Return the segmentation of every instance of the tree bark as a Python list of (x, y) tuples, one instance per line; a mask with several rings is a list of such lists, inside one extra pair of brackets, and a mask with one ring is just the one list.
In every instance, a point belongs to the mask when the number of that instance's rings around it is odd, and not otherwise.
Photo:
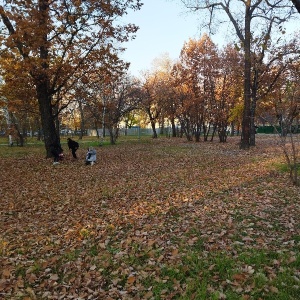
[(152, 120), (150, 121), (153, 133), (153, 138), (157, 138), (158, 137), (157, 132), (155, 126), (155, 122), (156, 121)]
[(119, 130), (118, 126), (117, 128), (111, 127), (109, 129), (110, 139), (110, 143), (111, 145), (115, 145), (118, 137)]
[(79, 139), (82, 139), (83, 137), (84, 132), (85, 128), (85, 120), (84, 113), (82, 105), (82, 101), (80, 99), (78, 102), (79, 106), (80, 118), (80, 134)]
[(219, 124), (218, 128), (219, 142), (222, 143), (226, 143), (227, 139), (227, 125), (226, 123), (222, 123), (220, 124)]
[(173, 116), (171, 119), (172, 134), (172, 137), (176, 137), (177, 136), (176, 133), (176, 129), (175, 120)]
[(52, 100), (52, 96), (50, 94), (49, 96), (47, 80), (41, 82), (36, 86), (38, 102), (39, 104), (39, 109), (41, 117), (42, 126), (43, 134), (47, 157), (51, 157), (52, 155), (50, 149), (50, 145), (54, 143), (59, 143), (60, 141), (59, 137), (57, 134), (54, 120), (53, 116), (51, 100)]
[(196, 126), (194, 136), (195, 134), (195, 140), (196, 142), (200, 142), (201, 127), (201, 124), (197, 123)]
[(242, 128), (240, 148), (245, 150), (250, 148), (250, 127), (251, 105), (251, 51), (250, 47), (251, 39), (251, 22), (250, 7), (251, 6), (247, 5), (245, 15), (245, 26), (244, 49), (245, 54), (244, 69), (244, 108), (243, 113)]
[(40, 26), (42, 31), (41, 42), (39, 49), (39, 55), (41, 60), (41, 64), (38, 68), (38, 70), (32, 70), (32, 74), (34, 79), (35, 79), (37, 95), (42, 124), (43, 133), (45, 146), (46, 150), (46, 156), (51, 157), (52, 155), (50, 149), (51, 144), (55, 143), (60, 145), (60, 139), (59, 135), (58, 130), (55, 125), (55, 115), (53, 111), (52, 98), (52, 94), (50, 90), (50, 79), (48, 74), (49, 66), (48, 62), (49, 54), (49, 45), (47, 33), (48, 20), (49, 16), (49, 4), (48, 0), (39, 0), (40, 22)]
[(257, 100), (255, 95), (254, 97), (252, 97), (251, 107), (250, 109), (251, 113), (250, 122), (250, 146), (255, 146), (256, 142), (255, 141), (256, 131), (255, 122), (256, 106)]
[(292, 0), (293, 3), (298, 12), (300, 13), (300, 0)]

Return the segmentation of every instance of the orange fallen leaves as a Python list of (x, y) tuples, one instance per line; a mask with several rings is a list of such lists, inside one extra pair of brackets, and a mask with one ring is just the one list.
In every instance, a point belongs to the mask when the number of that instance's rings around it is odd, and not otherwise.
[[(23, 299), (66, 297), (73, 299), (143, 299), (159, 298), (170, 299), (185, 292), (188, 283), (164, 274), (169, 267), (175, 274), (183, 264), (182, 258), (190, 255), (193, 248), (203, 255), (194, 259), (205, 259), (210, 253), (224, 253), (235, 258), (241, 250), (258, 249), (278, 250), (280, 246), (289, 252), (288, 264), (296, 263), (295, 244), (292, 235), (299, 223), (299, 193), (295, 187), (289, 187), (284, 177), (278, 175), (274, 184), (272, 164), (278, 153), (270, 141), (258, 141), (257, 148), (249, 150), (251, 154), (237, 150), (236, 141), (223, 145), (216, 143), (187, 143), (180, 140), (154, 140), (148, 144), (122, 145), (100, 149), (99, 164), (87, 169), (82, 161), (65, 161), (57, 168), (40, 156), (24, 160), (0, 159), (1, 170), (7, 170), (7, 164), (15, 167), (9, 169), (13, 181), (6, 180), (6, 174), (0, 173), (1, 188), (0, 223), (0, 241), (6, 241), (0, 244), (1, 268), (0, 291), (12, 299), (22, 294)], [(244, 300), (248, 300), (252, 287), (246, 280), (256, 275), (257, 268), (249, 264), (241, 265), (225, 283), (220, 278), (217, 264), (208, 261), (205, 267), (212, 275), (208, 295), (220, 290), (220, 298), (225, 297), (225, 287), (232, 287)], [(273, 260), (269, 266), (261, 266), (269, 279), (275, 278), (282, 262)], [(159, 296), (153, 288), (154, 283), (158, 285), (170, 285), (171, 289), (164, 288)], [(272, 285), (268, 286), (269, 293), (278, 293), (278, 288)], [(192, 270), (182, 268), (187, 279)], [(144, 283), (151, 280), (151, 287)], [(285, 201), (288, 193), (291, 200)], [(261, 157), (262, 148), (266, 155)]]
[(127, 280), (128, 285), (129, 284), (133, 284), (136, 280), (136, 277), (134, 275), (130, 275)]

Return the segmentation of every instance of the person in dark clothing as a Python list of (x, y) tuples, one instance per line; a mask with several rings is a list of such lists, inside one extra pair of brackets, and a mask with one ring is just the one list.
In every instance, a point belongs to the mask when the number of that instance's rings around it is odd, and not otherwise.
[(59, 164), (59, 161), (61, 156), (63, 152), (63, 150), (61, 146), (58, 142), (55, 142), (50, 145), (50, 149), (51, 153), (54, 158), (54, 162), (53, 163), (54, 165)]
[(78, 142), (75, 141), (70, 138), (67, 139), (68, 143), (69, 150), (72, 150), (72, 154), (73, 158), (77, 159), (76, 152), (78, 150), (79, 146)]

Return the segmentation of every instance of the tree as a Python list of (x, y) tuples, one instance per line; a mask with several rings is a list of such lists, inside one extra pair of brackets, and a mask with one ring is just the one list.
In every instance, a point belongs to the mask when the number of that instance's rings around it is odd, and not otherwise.
[(102, 137), (105, 137), (105, 130), (108, 129), (110, 136), (110, 140), (111, 144), (115, 144), (118, 136), (119, 126), (120, 122), (129, 115), (130, 112), (137, 109), (139, 100), (138, 83), (132, 78), (127, 76), (126, 70), (120, 64), (119, 68), (115, 67), (101, 72), (97, 70), (90, 74), (90, 76), (75, 92), (82, 120), (84, 118), (83, 114), (87, 114), (89, 119), (93, 121), (93, 126), (97, 133), (98, 137), (100, 137), (98, 129), (102, 126)]
[(131, 112), (137, 108), (140, 102), (139, 93), (136, 82), (131, 78), (125, 76), (125, 75), (116, 80), (112, 80), (106, 88), (106, 94), (103, 96), (106, 98), (105, 103), (103, 108), (105, 109), (105, 116), (104, 121), (108, 129), (110, 136), (110, 143), (115, 144), (118, 137), (119, 127), (120, 122)]
[(158, 136), (156, 128), (156, 124), (160, 118), (162, 110), (161, 95), (159, 92), (160, 78), (159, 74), (157, 71), (152, 74), (144, 74), (144, 81), (141, 85), (140, 92), (140, 97), (141, 101), (140, 104), (140, 108), (146, 113), (148, 118), (150, 122), (153, 133), (152, 137), (157, 138)]
[[(22, 72), (20, 64), (16, 63), (8, 59), (0, 59), (1, 71), (1, 76), (2, 80), (0, 88), (0, 95), (2, 99), (6, 99), (3, 102), (3, 108), (6, 109), (9, 116), (9, 127), (19, 146), (23, 146), (27, 133), (35, 129), (35, 123), (39, 123), (38, 110), (38, 106), (33, 92), (34, 88), (32, 79), (29, 75)], [(16, 70), (20, 73), (18, 79), (14, 74)]]
[[(212, 114), (215, 123), (215, 127), (218, 131), (220, 142), (225, 142), (227, 138), (227, 130), (230, 123), (237, 120), (238, 118), (234, 120), (233, 115), (233, 111), (238, 114), (238, 107), (240, 103), (239, 99), (241, 99), (243, 94), (242, 81), (242, 59), (239, 51), (237, 51), (233, 45), (228, 45), (221, 51), (220, 58), (220, 69), (216, 92), (216, 104)], [(232, 131), (233, 133), (234, 127), (232, 123)]]
[[(271, 21), (266, 24), (265, 30), (257, 35), (253, 35), (253, 39), (251, 55), (251, 93), (250, 116), (250, 146), (255, 146), (255, 124), (257, 103), (265, 97), (271, 90), (283, 71), (290, 63), (299, 58), (299, 45), (297, 37), (287, 41), (284, 37), (285, 30), (281, 27), (280, 28), (282, 34), (276, 38), (271, 38), (271, 33), (273, 29), (274, 22)], [(273, 67), (275, 64), (276, 68)]]
[(117, 46), (126, 41), (137, 31), (137, 27), (131, 24), (124, 25), (114, 22), (124, 15), (128, 9), (138, 10), (141, 6), (140, 0), (106, 1), (88, 0), (84, 1), (66, 0), (51, 1), (47, 0), (27, 1), (15, 0), (0, 6), (0, 15), (2, 19), (0, 41), (6, 51), (4, 55), (21, 63), (23, 72), (27, 72), (32, 77), (39, 106), (47, 156), (51, 156), (50, 145), (55, 142), (60, 141), (55, 121), (61, 108), (59, 106), (63, 95), (76, 84), (79, 79), (87, 74), (91, 69), (104, 68), (108, 65), (114, 65), (118, 58), (117, 54), (121, 49)]
[(293, 3), (298, 12), (300, 13), (300, 0), (292, 0)]
[(191, 106), (190, 102), (191, 96), (189, 87), (185, 80), (185, 72), (182, 64), (178, 61), (173, 67), (171, 75), (172, 75), (172, 81), (174, 92), (174, 107), (176, 107), (175, 114), (180, 123), (181, 129), (180, 137), (184, 133), (188, 141), (192, 141), (191, 117), (190, 112), (191, 114)]
[(131, 128), (136, 125), (139, 125), (139, 122), (136, 115), (134, 110), (129, 112), (128, 112), (123, 116), (123, 120), (125, 124), (125, 135), (127, 135), (127, 129), (130, 128)]
[(189, 93), (187, 101), (184, 102), (189, 108), (189, 120), (192, 127), (192, 133), (198, 143), (200, 139), (201, 129), (203, 129), (204, 138), (207, 140), (209, 129), (212, 122), (212, 113), (216, 103), (216, 87), (220, 64), (218, 50), (216, 46), (209, 37), (205, 33), (200, 40), (194, 40), (190, 39), (183, 47), (180, 54), (181, 73), (182, 79), (188, 89)]
[(293, 134), (299, 132), (300, 110), (300, 91), (299, 87), (300, 73), (300, 66), (299, 62), (291, 66), (285, 73), (281, 88), (278, 90), (277, 97), (275, 104), (275, 108), (276, 116), (279, 122), (280, 128), (279, 137), (280, 145), (282, 148), (290, 173), (290, 178), (295, 185), (299, 186), (300, 184), (299, 176), (300, 164), (300, 142), (298, 134)]
[(266, 22), (271, 23), (279, 27), (283, 23), (289, 19), (293, 11), (293, 8), (289, 0), (281, 0), (271, 3), (269, 1), (257, 0), (250, 0), (246, 1), (242, 0), (235, 1), (231, 0), (224, 1), (204, 0), (182, 0), (185, 6), (193, 11), (206, 10), (209, 14), (209, 27), (211, 26), (211, 22), (215, 17), (219, 17), (223, 12), (227, 16), (231, 23), (239, 40), (244, 53), (244, 105), (242, 125), (242, 131), (240, 147), (242, 149), (247, 149), (250, 147), (251, 129), (251, 123), (253, 120), (251, 117), (251, 70), (252, 66), (251, 53), (251, 48), (253, 41), (253, 32), (265, 32)]
[(156, 84), (156, 93), (159, 99), (159, 102), (161, 109), (159, 117), (160, 134), (164, 134), (165, 123), (171, 124), (172, 130), (172, 136), (176, 138), (176, 123), (175, 125), (176, 114), (175, 95), (172, 74), (171, 76), (173, 66), (173, 62), (167, 53), (165, 53), (154, 60), (153, 63), (154, 68), (153, 68), (155, 75), (157, 79)]

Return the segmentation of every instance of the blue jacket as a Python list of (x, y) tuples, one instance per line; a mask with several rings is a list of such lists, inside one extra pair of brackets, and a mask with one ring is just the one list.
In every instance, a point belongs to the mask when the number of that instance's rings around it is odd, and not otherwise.
[(86, 161), (93, 162), (97, 161), (96, 160), (96, 150), (92, 148), (89, 148), (89, 149), (86, 155)]

